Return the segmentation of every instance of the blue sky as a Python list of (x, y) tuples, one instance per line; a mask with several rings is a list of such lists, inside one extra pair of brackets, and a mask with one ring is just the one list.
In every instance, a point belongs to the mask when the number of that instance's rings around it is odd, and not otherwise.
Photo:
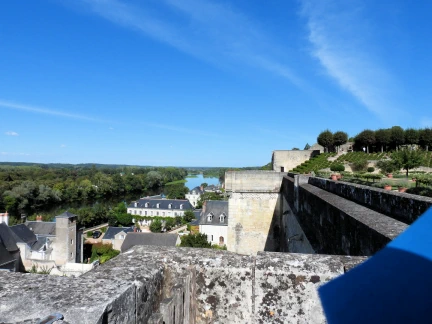
[(432, 126), (432, 41), (432, 2), (427, 0), (410, 1), (388, 0), (268, 1), (252, 0), (220, 1), (198, 0), (16, 0), (0, 2), (0, 160), (49, 163), (99, 163), (167, 166), (254, 166), (269, 163), (273, 150), (289, 149), (315, 143), (317, 135), (325, 129), (346, 131), (351, 137), (366, 128), (376, 129), (395, 125), (418, 128)]

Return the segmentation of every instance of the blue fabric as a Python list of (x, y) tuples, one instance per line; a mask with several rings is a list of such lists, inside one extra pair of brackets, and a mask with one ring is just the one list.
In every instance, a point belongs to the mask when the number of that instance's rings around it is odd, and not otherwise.
[(341, 276), (324, 285), (318, 290), (328, 323), (332, 324), (339, 323), (432, 323), (432, 209), (430, 209), (403, 233), (367, 261)]

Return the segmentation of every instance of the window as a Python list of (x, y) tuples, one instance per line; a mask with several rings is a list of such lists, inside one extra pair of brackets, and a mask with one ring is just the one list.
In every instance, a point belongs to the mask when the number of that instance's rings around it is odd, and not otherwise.
[(147, 211), (146, 212), (145, 210), (144, 215), (147, 216)]
[(134, 214), (137, 214), (137, 212), (138, 211), (134, 210)]
[(73, 245), (73, 239), (71, 239), (71, 245)]
[(223, 214), (221, 214), (219, 218), (221, 223), (223, 223), (225, 220), (225, 215)]
[(209, 213), (207, 217), (207, 221), (210, 222), (211, 222), (213, 218), (213, 214), (211, 213)]
[(140, 216), (142, 213), (142, 211), (139, 211)]
[(168, 206), (169, 210), (170, 209), (172, 208), (172, 204), (170, 203)]
[(177, 216), (177, 212), (176, 213), (175, 211), (174, 216)]
[(120, 235), (120, 239), (124, 239), (125, 237), (125, 235)]
[(156, 212), (156, 215), (159, 216), (159, 212)]
[(165, 212), (162, 212), (162, 216), (165, 216)]
[(153, 211), (152, 212), (151, 210), (150, 215), (153, 216)]
[(149, 207), (149, 203), (147, 201), (145, 204), (145, 207)]
[(224, 245), (224, 238), (225, 237), (221, 236), (219, 238), (219, 245)]
[(156, 206), (156, 208), (160, 208), (160, 203), (157, 203)]
[(180, 204), (180, 209), (183, 209), (183, 204)]
[(70, 253), (70, 258), (73, 258), (73, 252)]
[(211, 235), (211, 241), (213, 241), (213, 235)]

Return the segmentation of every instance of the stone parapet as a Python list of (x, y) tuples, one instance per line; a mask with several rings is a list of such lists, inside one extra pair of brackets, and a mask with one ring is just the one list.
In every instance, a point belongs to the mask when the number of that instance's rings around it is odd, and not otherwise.
[(386, 190), (355, 184), (315, 177), (310, 177), (308, 183), (344, 198), (348, 199), (362, 205), (391, 217), (407, 224), (410, 224), (423, 214), (428, 208), (432, 206), (432, 198)]
[(362, 258), (349, 258), (341, 256), (289, 254), (261, 252), (256, 256), (246, 256), (224, 251), (206, 249), (172, 248), (149, 246), (138, 246), (133, 248), (78, 278), (55, 277), (46, 275), (0, 272), (0, 311), (2, 321), (7, 323), (24, 322), (32, 323), (53, 313), (61, 313), (64, 317), (64, 323), (244, 323), (325, 323), (316, 289), (323, 283), (343, 273), (347, 266), (361, 262)]

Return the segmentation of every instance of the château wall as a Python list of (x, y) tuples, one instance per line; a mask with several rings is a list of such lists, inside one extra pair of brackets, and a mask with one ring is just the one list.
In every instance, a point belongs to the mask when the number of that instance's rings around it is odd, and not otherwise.
[(269, 171), (228, 171), (225, 176), (225, 188), (229, 195), (229, 210), (228, 233), (227, 247), (229, 251), (244, 254), (255, 254), (259, 251), (280, 251), (280, 240), (281, 199), (280, 192), (281, 183), (284, 173)]
[(272, 156), (272, 160), (273, 170), (279, 172), (287, 172), (293, 169), (297, 166), (308, 160), (313, 157), (320, 154), (320, 150), (274, 150)]

